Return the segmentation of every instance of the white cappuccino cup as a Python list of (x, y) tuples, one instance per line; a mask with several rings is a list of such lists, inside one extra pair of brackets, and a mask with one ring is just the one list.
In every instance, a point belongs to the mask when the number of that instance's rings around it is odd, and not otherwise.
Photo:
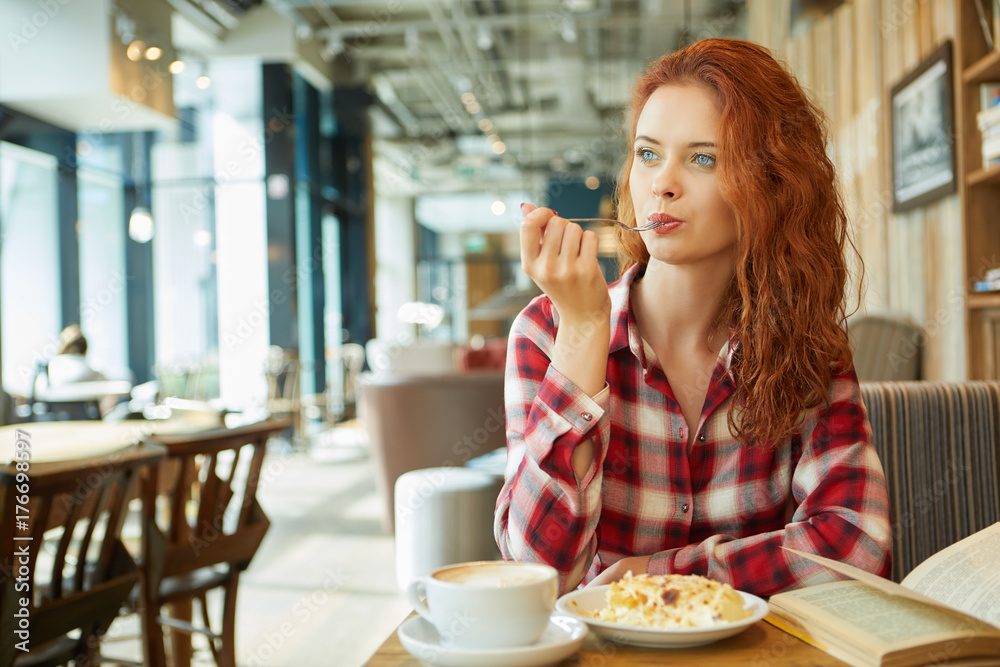
[(417, 612), (437, 629), (443, 645), (459, 648), (486, 649), (525, 646), (537, 641), (544, 632), (554, 608), (558, 590), (558, 574), (554, 568), (543, 564), (496, 561), (477, 561), (441, 567), (427, 576), (415, 579), (409, 584), (408, 595)]

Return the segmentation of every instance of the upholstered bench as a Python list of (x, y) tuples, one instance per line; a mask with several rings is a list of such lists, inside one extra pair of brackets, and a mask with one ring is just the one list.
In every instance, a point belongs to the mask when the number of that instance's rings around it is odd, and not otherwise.
[(892, 578), (898, 582), (917, 565), (941, 549), (1000, 520), (1000, 382), (862, 382), (861, 389), (872, 427), (875, 445), (885, 470), (890, 498), (893, 535), (893, 559)]

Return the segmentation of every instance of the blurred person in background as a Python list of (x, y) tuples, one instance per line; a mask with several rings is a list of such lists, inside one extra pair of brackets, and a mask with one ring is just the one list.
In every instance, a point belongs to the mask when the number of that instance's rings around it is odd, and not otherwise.
[(106, 376), (91, 367), (86, 358), (88, 345), (87, 341), (78, 324), (68, 325), (59, 335), (59, 348), (57, 354), (49, 360), (47, 373), (49, 385), (56, 385), (80, 382), (104, 380)]

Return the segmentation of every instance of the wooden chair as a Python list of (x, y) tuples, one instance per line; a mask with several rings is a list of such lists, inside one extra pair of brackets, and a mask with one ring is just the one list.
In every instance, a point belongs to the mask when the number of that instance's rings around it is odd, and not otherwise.
[[(100, 641), (140, 577), (135, 562), (119, 538), (130, 500), (134, 495), (139, 469), (163, 456), (163, 447), (138, 446), (110, 455), (86, 460), (30, 465), (26, 483), (14, 464), (0, 468), (0, 662), (0, 667), (38, 667), (63, 664), (94, 665), (102, 662), (98, 652)], [(26, 635), (18, 635), (17, 630), (28, 630)]]
[(284, 349), (278, 346), (271, 346), (265, 370), (267, 389), (266, 408), (269, 419), (288, 419), (291, 427), (291, 441), (294, 442), (302, 436), (302, 401), (300, 389), (301, 366), (294, 351)]
[[(148, 476), (149, 483), (158, 478), (157, 499), (164, 511), (149, 509), (144, 516), (144, 538), (149, 556), (145, 564), (140, 596), (145, 664), (151, 667), (166, 667), (167, 659), (163, 627), (170, 628), (172, 665), (190, 665), (192, 651), (191, 632), (207, 635), (215, 663), (221, 667), (235, 667), (235, 626), (236, 596), (240, 572), (248, 567), (270, 524), (255, 496), (269, 437), (288, 427), (288, 420), (272, 420), (234, 429), (221, 429), (184, 436), (155, 436), (155, 442), (167, 447), (167, 457), (158, 476)], [(207, 592), (219, 588), (225, 593), (220, 628), (213, 630), (207, 603)], [(194, 599), (199, 601), (202, 625), (194, 626), (191, 619)], [(170, 608), (171, 616), (161, 616), (163, 606)]]

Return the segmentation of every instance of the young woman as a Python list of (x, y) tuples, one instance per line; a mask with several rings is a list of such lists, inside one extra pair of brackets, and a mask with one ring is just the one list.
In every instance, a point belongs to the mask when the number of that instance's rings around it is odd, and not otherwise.
[(508, 455), (505, 484), (498, 499), (495, 533), (505, 559), (551, 563), (560, 573), (563, 592), (583, 582), (607, 583), (631, 572), (701, 574), (762, 596), (832, 578), (827, 571), (781, 547), (816, 553), (886, 576), (890, 568), (890, 526), (884, 475), (874, 450), (845, 329), (847, 222), (835, 185), (819, 114), (795, 81), (762, 47), (737, 40), (707, 39), (658, 60), (637, 83), (628, 128), (633, 154), (622, 167), (617, 194), (618, 218), (631, 226), (660, 222), (650, 231), (617, 230), (625, 265), (621, 278), (608, 288), (597, 262), (597, 236), (545, 209), (525, 204), (521, 238), (522, 266), (544, 292), (517, 317), (510, 334), (506, 387)]

